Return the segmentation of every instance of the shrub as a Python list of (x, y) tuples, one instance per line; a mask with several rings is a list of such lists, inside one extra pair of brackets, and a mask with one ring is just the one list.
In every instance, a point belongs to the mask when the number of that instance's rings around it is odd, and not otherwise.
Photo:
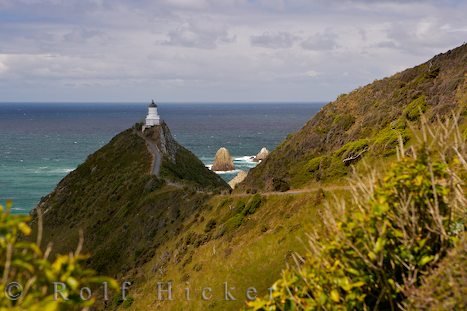
[(207, 223), (205, 227), (204, 231), (207, 233), (211, 231), (215, 228), (217, 223), (215, 219), (210, 219)]
[(426, 96), (422, 95), (408, 104), (406, 108), (404, 110), (404, 115), (409, 121), (413, 121), (417, 120), (420, 116), (420, 115), (426, 111)]
[(274, 191), (285, 192), (289, 190), (290, 188), (290, 186), (285, 180), (277, 178), (273, 178), (272, 183), (273, 183), (273, 187)]
[(355, 122), (355, 118), (352, 115), (348, 114), (340, 114), (336, 116), (333, 121), (333, 126), (334, 124), (335, 128), (340, 129), (344, 131), (348, 130)]
[(348, 171), (345, 165), (339, 157), (333, 156), (322, 156), (315, 158), (311, 159), (307, 164), (307, 168), (309, 173), (311, 173), (315, 180), (319, 181), (328, 179), (334, 177), (340, 177), (346, 175)]
[(387, 127), (379, 132), (374, 139), (374, 143), (372, 146), (372, 151), (376, 154), (387, 156), (395, 153), (396, 148), (399, 142), (399, 137), (401, 137), (404, 143), (409, 140), (409, 136), (406, 130), (402, 129), (394, 129)]
[[(28, 236), (32, 233), (27, 223), (31, 217), (23, 215), (14, 215), (10, 213), (11, 204), (8, 200), (5, 210), (0, 204), (0, 270), (3, 276), (2, 282), (0, 282), (0, 310), (7, 310), (78, 310), (94, 305), (94, 298), (85, 301), (80, 298), (80, 289), (84, 287), (101, 286), (102, 282), (107, 282), (110, 288), (117, 289), (118, 285), (115, 280), (107, 277), (98, 276), (93, 270), (85, 269), (82, 265), (87, 258), (80, 254), (80, 245), (74, 254), (64, 255), (57, 255), (54, 261), (49, 261), (47, 257), (50, 252), (50, 247), (44, 253), (40, 248), (40, 233), (36, 243), (19, 239), (19, 235)], [(4, 293), (8, 290), (8, 285), (15, 281), (23, 287), (14, 292), (21, 296), (16, 300), (8, 299)], [(62, 292), (67, 299), (54, 299), (54, 289), (53, 282), (61, 282), (67, 287)]]
[(255, 209), (259, 208), (262, 202), (262, 198), (261, 195), (257, 194), (256, 194), (252, 196), (246, 205), (242, 212), (244, 216), (252, 214), (257, 210)]
[(455, 125), (447, 123), (440, 131), (421, 129), (432, 136), (426, 135), (418, 148), (413, 150), (410, 157), (405, 156), (404, 150), (398, 150), (399, 159), (384, 176), (376, 179), (371, 173), (368, 181), (363, 181), (356, 175), (351, 205), (341, 202), (338, 206), (341, 213), (329, 214), (324, 220), (328, 230), (318, 236), (316, 232), (310, 235), (308, 252), (305, 257), (296, 256), (297, 267), (284, 270), (282, 278), (273, 285), (271, 296), (248, 303), (250, 308), (256, 310), (312, 310), (317, 309), (340, 310), (352, 309), (367, 310), (392, 310), (401, 308), (409, 292), (421, 284), (422, 279), (446, 254), (448, 250), (465, 230), (464, 225), (467, 203), (462, 191), (464, 183), (459, 174), (464, 174), (467, 168), (463, 155), (466, 149), (465, 140), (460, 140), (460, 133), (450, 136), (455, 130)]
[(335, 152), (335, 154), (343, 159), (348, 157), (353, 156), (363, 151), (368, 148), (370, 140), (366, 139), (358, 139), (360, 140), (353, 141), (346, 144)]
[(232, 217), (228, 220), (226, 222), (224, 225), (224, 233), (233, 231), (234, 230), (241, 226), (243, 219), (244, 216), (242, 214), (238, 214)]
[(312, 173), (317, 172), (320, 168), (322, 164), (326, 159), (326, 156), (321, 156), (313, 158), (312, 159), (308, 161), (307, 166), (306, 164), (308, 172)]

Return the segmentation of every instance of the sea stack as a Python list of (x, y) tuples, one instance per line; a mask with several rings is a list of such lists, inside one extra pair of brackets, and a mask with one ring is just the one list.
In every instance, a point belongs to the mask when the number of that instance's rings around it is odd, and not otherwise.
[(263, 147), (259, 153), (256, 156), (253, 160), (253, 161), (258, 162), (262, 161), (267, 158), (267, 157), (269, 154), (269, 152), (267, 148), (265, 147)]
[(212, 168), (213, 171), (230, 171), (235, 169), (232, 157), (231, 157), (229, 152), (225, 147), (221, 147), (216, 153), (214, 162)]
[(236, 185), (240, 183), (246, 178), (247, 174), (247, 172), (242, 170), (228, 183), (231, 188), (234, 189), (235, 189)]

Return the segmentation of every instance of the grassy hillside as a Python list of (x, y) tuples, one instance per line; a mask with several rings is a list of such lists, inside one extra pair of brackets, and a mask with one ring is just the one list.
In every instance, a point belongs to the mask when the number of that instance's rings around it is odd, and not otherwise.
[[(293, 264), (292, 253), (296, 251), (302, 251), (306, 248), (305, 233), (320, 226), (320, 215), (326, 207), (322, 205), (325, 198), (333, 196), (330, 192), (317, 189), (316, 191), (294, 194), (247, 195), (241, 196), (220, 195), (212, 197), (204, 208), (187, 218), (183, 224), (184, 230), (178, 236), (174, 236), (155, 252), (155, 256), (134, 273), (130, 280), (135, 283), (130, 292), (132, 302), (130, 306), (123, 303), (119, 306), (124, 310), (162, 309), (177, 310), (237, 310), (245, 305), (245, 293), (249, 287), (254, 287), (260, 296), (266, 294), (270, 285), (280, 276), (280, 272), (286, 264)], [(172, 282), (173, 290), (173, 301), (161, 301), (157, 299), (157, 282)], [(228, 284), (235, 301), (225, 301), (224, 296), (224, 281)], [(212, 299), (202, 300), (201, 292), (204, 287), (212, 287)], [(190, 287), (190, 302), (186, 298), (185, 287)], [(332, 192), (345, 197), (346, 189)]]
[(142, 137), (138, 133), (139, 129), (132, 128), (120, 133), (105, 146), (90, 156), (85, 162), (63, 179), (52, 193), (42, 199), (39, 206), (44, 215), (44, 242), (54, 242), (54, 252), (65, 253), (77, 246), (80, 229), (84, 234), (84, 250), (93, 254), (88, 264), (100, 272), (115, 275), (131, 269), (150, 259), (158, 245), (164, 242), (168, 236), (174, 236), (184, 229), (180, 225), (183, 219), (202, 207), (210, 195), (208, 191), (220, 191), (228, 188), (224, 181), (205, 167), (193, 154), (173, 141), (166, 145), (172, 145), (171, 151), (163, 154), (161, 172), (162, 179), (150, 174), (151, 156)]
[(355, 164), (363, 158), (381, 159), (390, 157), (394, 154), (399, 134), (407, 142), (410, 138), (408, 125), (417, 121), (422, 111), (430, 120), (447, 117), (453, 110), (463, 109), (464, 115), (467, 107), (467, 84), (466, 79), (467, 43), (446, 53), (438, 55), (425, 63), (357, 89), (348, 94), (341, 95), (334, 101), (323, 107), (300, 131), (291, 135), (259, 165), (250, 171), (247, 178), (238, 188), (243, 191), (260, 190), (277, 190), (302, 187), (313, 181), (333, 181), (347, 174), (350, 164)]

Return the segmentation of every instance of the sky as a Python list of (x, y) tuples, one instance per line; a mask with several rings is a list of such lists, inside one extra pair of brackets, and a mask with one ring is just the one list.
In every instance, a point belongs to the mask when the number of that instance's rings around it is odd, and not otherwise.
[(317, 102), (333, 100), (340, 94), (423, 62), (435, 55), (463, 44), (467, 37), (467, 1), (441, 0), (437, 1), (421, 0), (377, 1), (373, 0), (87, 0), (0, 0), (0, 102), (147, 102), (150, 98), (160, 102)]

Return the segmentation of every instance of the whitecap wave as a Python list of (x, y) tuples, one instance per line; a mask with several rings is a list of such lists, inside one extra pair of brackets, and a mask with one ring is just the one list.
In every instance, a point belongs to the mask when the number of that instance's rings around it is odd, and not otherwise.
[(244, 162), (257, 163), (253, 161), (255, 156), (253, 155), (251, 156), (246, 156), (238, 157), (234, 158), (234, 162)]
[(238, 169), (234, 169), (236, 170), (224, 171), (212, 171), (215, 172), (217, 174), (235, 174), (240, 172), (242, 170)]
[(12, 207), (11, 210), (16, 211), (29, 211), (29, 209), (17, 207)]
[(74, 170), (74, 168), (50, 168), (46, 166), (42, 166), (35, 169), (34, 170), (33, 168), (32, 173), (37, 174), (65, 174), (70, 172)]

